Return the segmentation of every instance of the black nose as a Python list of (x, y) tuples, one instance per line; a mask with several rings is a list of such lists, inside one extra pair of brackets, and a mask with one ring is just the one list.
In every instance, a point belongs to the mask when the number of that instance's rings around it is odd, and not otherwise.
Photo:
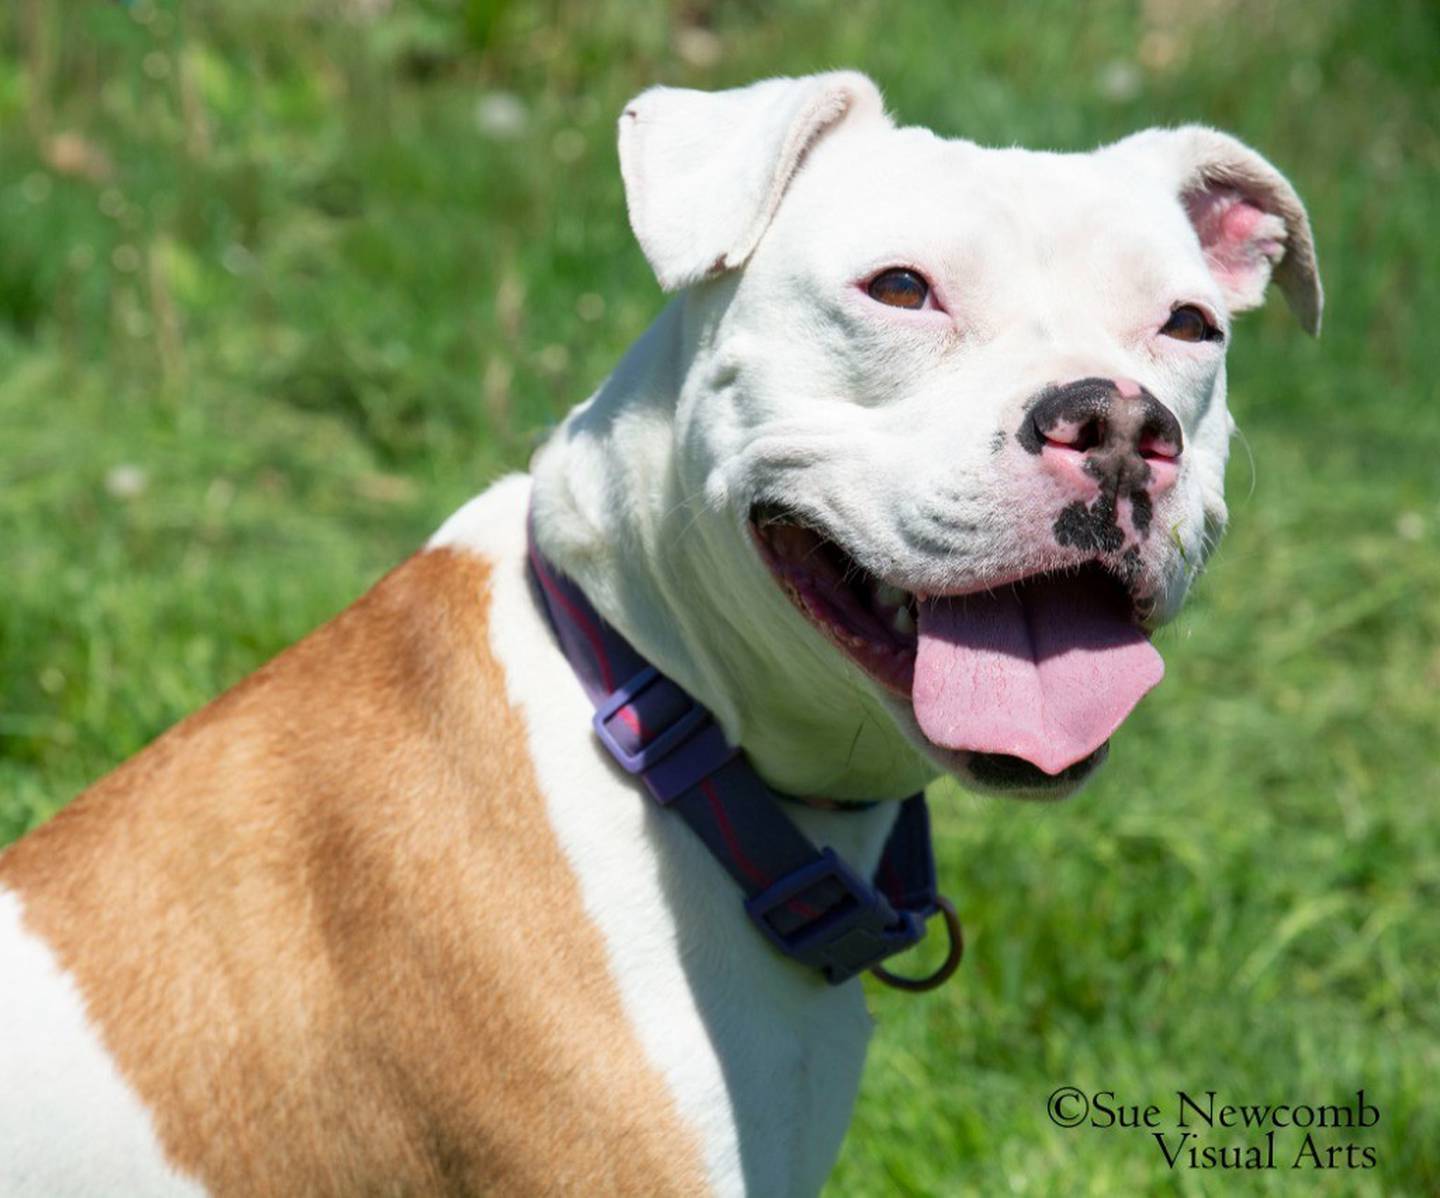
[(1099, 450), (1175, 459), (1181, 452), (1183, 436), (1178, 420), (1168, 408), (1145, 389), (1129, 380), (1092, 377), (1048, 388), (1037, 397), (1016, 436), (1029, 453), (1038, 454), (1046, 443), (1064, 446), (1084, 454)]

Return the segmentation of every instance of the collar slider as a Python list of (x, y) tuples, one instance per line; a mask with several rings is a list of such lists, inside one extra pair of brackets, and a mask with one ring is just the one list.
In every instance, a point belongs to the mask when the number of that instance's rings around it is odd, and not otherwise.
[(646, 665), (603, 701), (593, 717), (594, 728), (603, 746), (626, 772), (640, 776), (660, 806), (666, 806), (731, 760), (740, 750), (729, 745), (710, 713), (652, 665)]

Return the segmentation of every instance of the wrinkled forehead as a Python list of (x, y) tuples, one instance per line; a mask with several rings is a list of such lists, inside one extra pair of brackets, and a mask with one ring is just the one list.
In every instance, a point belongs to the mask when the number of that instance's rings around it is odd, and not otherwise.
[(1208, 292), (1212, 286), (1192, 230), (1177, 198), (1134, 162), (1110, 153), (1076, 154), (986, 148), (914, 128), (888, 129), (877, 127), (822, 140), (801, 169), (776, 217), (789, 253), (805, 255), (810, 269), (864, 269), (866, 254), (874, 254), (877, 264), (900, 255), (942, 273), (999, 284), (1020, 274), (1076, 270), (1101, 278), (1115, 274), (1155, 276), (1142, 281), (1152, 287), (1179, 280)]

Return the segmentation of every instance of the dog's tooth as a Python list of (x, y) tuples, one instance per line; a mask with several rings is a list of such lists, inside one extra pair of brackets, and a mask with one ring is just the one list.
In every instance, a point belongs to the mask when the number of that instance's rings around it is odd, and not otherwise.
[(903, 607), (907, 599), (907, 593), (902, 589), (891, 584), (881, 582), (875, 586), (874, 597), (879, 604), (890, 607)]
[(898, 607), (891, 618), (892, 626), (896, 632), (906, 636), (914, 635), (916, 631), (916, 625), (915, 620), (908, 608), (902, 605)]

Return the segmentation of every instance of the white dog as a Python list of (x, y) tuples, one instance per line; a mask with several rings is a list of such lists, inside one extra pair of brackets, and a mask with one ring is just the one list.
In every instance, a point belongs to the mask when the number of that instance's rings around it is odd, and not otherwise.
[(1224, 524), (1225, 354), (1233, 313), (1259, 304), (1272, 272), (1304, 327), (1317, 331), (1322, 298), (1306, 214), (1290, 185), (1261, 157), (1228, 136), (1201, 127), (1148, 131), (1085, 155), (995, 150), (892, 124), (866, 77), (840, 72), (714, 94), (656, 88), (620, 117), (620, 155), (632, 226), (663, 287), (680, 294), (522, 475), (497, 483), (340, 617), (173, 730), (0, 857), (0, 1194), (814, 1194), (832, 1166), (849, 1118), (870, 1028), (857, 973), (914, 941), (936, 908), (921, 801), (894, 803), (945, 772), (988, 791), (1059, 796), (1091, 776), (1113, 731), (1162, 672), (1144, 632), (1174, 614)]

